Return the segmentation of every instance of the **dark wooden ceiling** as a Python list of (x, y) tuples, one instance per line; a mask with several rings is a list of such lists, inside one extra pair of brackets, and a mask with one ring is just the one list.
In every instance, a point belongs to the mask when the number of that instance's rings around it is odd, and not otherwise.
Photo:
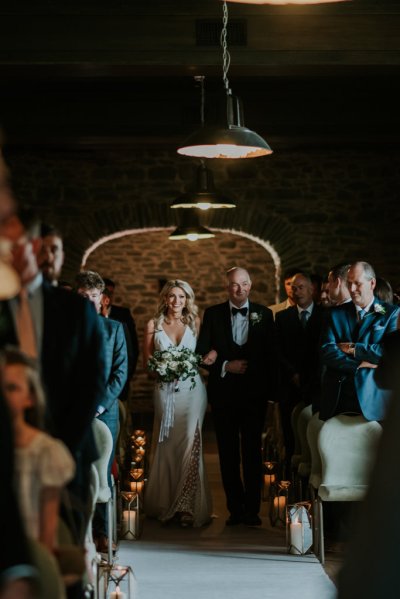
[[(221, 48), (212, 39), (209, 45), (199, 44), (199, 27), (208, 23), (211, 28), (221, 21), (222, 3), (218, 0), (181, 1), (163, 0), (102, 2), (88, 0), (80, 2), (61, 0), (31, 2), (16, 0), (8, 7), (0, 7), (2, 30), (0, 41), (0, 119), (10, 143), (17, 145), (117, 145), (174, 147), (200, 123), (200, 92), (193, 75), (205, 75), (205, 114), (207, 122), (212, 123), (220, 115), (223, 92)], [(245, 43), (229, 46), (232, 60), (229, 75), (232, 90), (243, 99), (246, 125), (263, 135), (272, 146), (377, 145), (399, 146), (400, 128), (400, 6), (394, 1), (355, 1), (346, 3), (308, 7), (285, 7), (229, 5), (230, 23), (239, 24), (245, 35)]]

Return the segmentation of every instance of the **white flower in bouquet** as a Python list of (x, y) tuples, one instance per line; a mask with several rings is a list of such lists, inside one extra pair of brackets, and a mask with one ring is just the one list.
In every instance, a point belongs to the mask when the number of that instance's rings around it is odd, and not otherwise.
[(192, 383), (190, 389), (193, 389), (196, 383), (194, 378), (198, 372), (198, 367), (201, 361), (201, 356), (187, 348), (178, 348), (174, 346), (170, 346), (167, 350), (160, 351), (156, 350), (148, 361), (148, 366), (149, 370), (156, 373), (158, 381), (161, 387), (166, 383), (177, 382), (179, 379), (183, 381), (190, 378)]

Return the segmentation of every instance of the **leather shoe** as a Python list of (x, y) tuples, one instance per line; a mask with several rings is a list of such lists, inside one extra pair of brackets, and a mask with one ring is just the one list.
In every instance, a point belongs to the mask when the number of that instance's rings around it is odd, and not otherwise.
[(246, 514), (243, 521), (244, 521), (244, 524), (248, 526), (261, 526), (262, 522), (258, 515), (254, 515)]
[(225, 523), (228, 526), (234, 526), (243, 523), (243, 515), (231, 514)]

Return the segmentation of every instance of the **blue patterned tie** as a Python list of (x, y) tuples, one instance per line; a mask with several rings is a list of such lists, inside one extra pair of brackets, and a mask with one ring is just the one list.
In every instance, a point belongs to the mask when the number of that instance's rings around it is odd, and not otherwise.
[(358, 312), (359, 320), (362, 321), (366, 314), (366, 310), (364, 309), (362, 309)]

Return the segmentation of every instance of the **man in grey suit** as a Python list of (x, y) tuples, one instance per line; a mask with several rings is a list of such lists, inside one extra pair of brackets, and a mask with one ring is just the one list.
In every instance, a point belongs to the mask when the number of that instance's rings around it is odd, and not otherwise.
[(366, 419), (380, 421), (384, 419), (390, 395), (388, 391), (377, 387), (373, 373), (382, 357), (384, 336), (396, 329), (400, 312), (400, 308), (377, 300), (374, 294), (376, 280), (375, 273), (371, 265), (365, 262), (356, 262), (350, 266), (347, 276), (347, 282), (352, 301), (330, 309), (327, 326), (323, 333), (321, 352), (322, 362), (326, 367), (323, 377), (320, 417), (323, 421), (337, 414), (346, 412), (363, 414)]
[[(108, 467), (108, 478), (111, 487), (111, 470), (115, 452), (119, 421), (119, 410), (118, 399), (123, 389), (127, 379), (128, 365), (127, 349), (123, 325), (119, 322), (100, 316), (102, 295), (105, 287), (104, 281), (99, 274), (93, 271), (83, 271), (77, 274), (75, 282), (77, 293), (91, 301), (95, 307), (103, 331), (104, 345), (104, 367), (105, 387), (104, 392), (96, 411), (96, 416), (106, 424), (112, 434), (113, 442), (113, 448)], [(97, 504), (94, 522), (94, 534), (98, 551), (107, 552), (109, 541), (106, 534), (106, 504)]]

